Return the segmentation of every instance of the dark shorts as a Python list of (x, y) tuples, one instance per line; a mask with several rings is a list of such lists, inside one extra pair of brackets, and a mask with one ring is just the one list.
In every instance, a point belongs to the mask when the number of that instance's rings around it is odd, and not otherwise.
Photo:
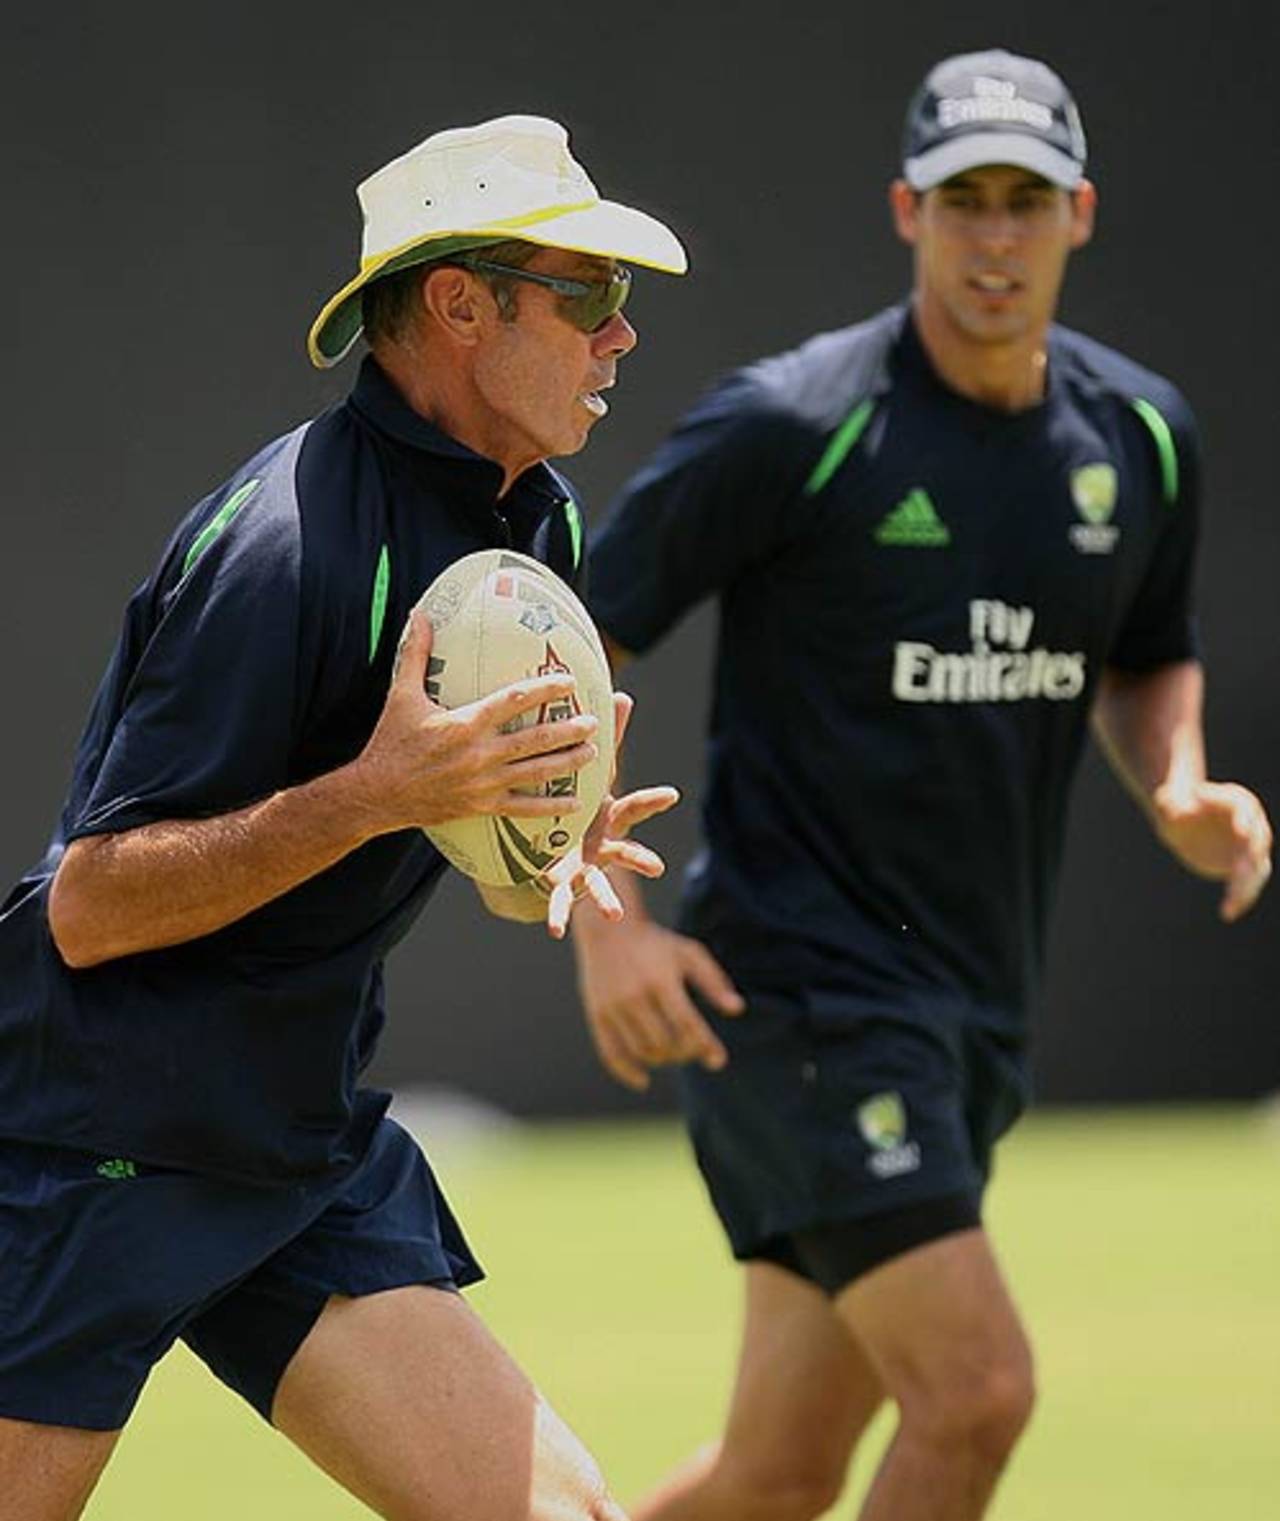
[(482, 1275), (419, 1147), (396, 1123), (384, 1118), (361, 1165), (339, 1178), (272, 1190), (68, 1150), (0, 1140), (0, 1416), (107, 1431), (124, 1425), (154, 1364), (179, 1337), (268, 1420), (278, 1380), (332, 1294), (357, 1296), (417, 1282), (460, 1288)]
[[(759, 988), (738, 976), (748, 1009), (739, 1019), (711, 1019), (729, 1049), (729, 1063), (719, 1072), (683, 1068), (680, 1089), (697, 1161), (737, 1259), (765, 1257), (804, 1272), (809, 1253), (796, 1253), (796, 1236), (825, 1231), (836, 1258), (850, 1263), (848, 1276), (933, 1236), (976, 1223), (996, 1141), (1026, 1105), (1026, 1075), (1020, 1040), (966, 1019), (957, 1004), (941, 1000), (933, 1013), (916, 1002), (909, 1015), (833, 990)], [(869, 1239), (865, 1251), (857, 1245), (857, 1227), (864, 1222)], [(827, 1287), (823, 1272), (805, 1272)]]

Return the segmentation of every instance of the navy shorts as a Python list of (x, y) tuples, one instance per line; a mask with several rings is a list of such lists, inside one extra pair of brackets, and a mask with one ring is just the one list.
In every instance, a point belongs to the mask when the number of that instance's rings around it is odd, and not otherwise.
[(333, 1294), (357, 1296), (417, 1282), (457, 1288), (483, 1277), (419, 1147), (396, 1122), (384, 1118), (361, 1164), (339, 1177), (276, 1188), (257, 1187), (70, 1150), (0, 1140), (0, 1415), (29, 1421), (110, 1431), (124, 1425), (153, 1366), (179, 1337), (268, 1420), (275, 1391), (285, 1368)]
[(1026, 1106), (1026, 1080), (1021, 1040), (964, 1017), (963, 1007), (940, 997), (936, 1008), (893, 1009), (832, 988), (763, 988), (735, 975), (748, 1007), (738, 1019), (711, 1019), (729, 1051), (729, 1063), (716, 1073), (692, 1065), (681, 1070), (681, 1095), (697, 1161), (736, 1258), (778, 1257), (778, 1240), (815, 1228), (884, 1217), (934, 1201), (982, 1200), (995, 1142)]

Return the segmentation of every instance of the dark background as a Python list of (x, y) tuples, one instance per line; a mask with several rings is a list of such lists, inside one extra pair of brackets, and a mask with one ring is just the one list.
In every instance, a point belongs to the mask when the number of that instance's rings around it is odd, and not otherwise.
[[(9, 21), (3, 100), (7, 426), (0, 568), (0, 672), (4, 685), (0, 878), (11, 879), (38, 854), (63, 792), (70, 753), (129, 591), (146, 571), (174, 520), (257, 446), (343, 393), (355, 366), (320, 376), (307, 366), (302, 339), (316, 309), (356, 266), (355, 181), (432, 130), (514, 110), (558, 116), (603, 192), (651, 209), (685, 233), (696, 273), (687, 282), (642, 275), (632, 304), (641, 347), (624, 365), (612, 415), (570, 470), (596, 509), (716, 371), (871, 311), (905, 290), (908, 266), (884, 212), (904, 102), (927, 65), (947, 52), (999, 44), (1042, 55), (1064, 72), (1082, 105), (1102, 201), (1099, 236), (1070, 274), (1064, 317), (1179, 380), (1201, 420), (1209, 463), (1208, 532), (1200, 584), (1212, 688), (1209, 724), (1213, 769), (1280, 801), (1280, 726), (1271, 673), (1280, 627), (1270, 351), (1276, 339), (1274, 10), (1270, 5), (1020, 4), (583, 6), (543, 0), (458, 6), (264, 2), (253, 6), (80, 5)], [(1280, 1083), (1274, 901), (1230, 931), (1215, 922), (1216, 893), (1169, 864), (1113, 781), (1091, 760), (1080, 785), (1039, 1032), (1041, 1096), (1057, 1100), (1258, 1095)], [(397, 1082), (453, 1083), (524, 1114), (663, 1106), (670, 1088), (636, 1101), (598, 1074), (576, 1012), (570, 954), (535, 932), (485, 924), (467, 886), (454, 879), (393, 963), (393, 1014), (378, 1073)], [(673, 780), (696, 792), (711, 618), (701, 615), (628, 678), (641, 703), (629, 760), (634, 780)], [(678, 862), (686, 858), (697, 820), (693, 803), (651, 836)], [(652, 896), (669, 907), (674, 880)]]

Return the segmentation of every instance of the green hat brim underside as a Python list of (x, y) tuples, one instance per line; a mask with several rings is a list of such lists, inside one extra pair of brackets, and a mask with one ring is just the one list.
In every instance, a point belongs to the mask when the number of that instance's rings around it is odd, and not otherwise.
[(500, 237), (489, 235), (460, 235), (428, 240), (395, 256), (370, 274), (330, 315), (317, 339), (318, 345), (327, 356), (343, 354), (358, 336), (363, 325), (362, 299), (364, 291), (378, 280), (414, 265), (438, 261), (460, 253), (509, 241), (511, 234)]

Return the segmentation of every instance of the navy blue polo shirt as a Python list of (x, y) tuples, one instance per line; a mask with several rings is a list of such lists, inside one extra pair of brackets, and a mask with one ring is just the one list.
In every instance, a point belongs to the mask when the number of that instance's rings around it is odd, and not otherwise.
[(64, 966), (47, 931), (46, 892), (66, 843), (79, 837), (228, 812), (340, 766), (360, 753), (383, 706), (399, 634), (414, 602), (445, 565), (480, 548), (510, 546), (538, 557), (576, 582), (581, 520), (564, 480), (544, 464), (525, 471), (500, 501), (501, 470), (416, 415), (370, 358), (347, 401), (267, 446), (186, 517), (128, 606), (121, 635), (79, 745), (70, 792), (49, 850), (0, 907), (0, 1133), (245, 1179), (282, 1180), (353, 1163), (387, 1104), (387, 1095), (357, 1089), (384, 1020), (382, 959), (413, 923), (446, 867), (420, 830), (407, 830), (370, 841), (327, 870), (220, 931), (191, 942), (74, 972)]
[(1013, 415), (985, 408), (950, 391), (934, 373), (905, 308), (899, 307), (731, 375), (702, 399), (623, 492), (590, 555), (593, 613), (621, 647), (643, 652), (702, 597), (718, 598), (720, 622), (703, 816), (707, 847), (688, 874), (683, 925), (715, 946), (739, 975), (822, 986), (823, 979), (905, 1013), (944, 995), (998, 1027), (1018, 1024), (1036, 984), (1070, 785), (1083, 744), (1090, 701), (1104, 666), (1140, 671), (1197, 655), (1191, 602), (1199, 472), (1193, 418), (1170, 384), (1090, 339), (1056, 326), (1049, 335), (1047, 389), (1043, 403)]

